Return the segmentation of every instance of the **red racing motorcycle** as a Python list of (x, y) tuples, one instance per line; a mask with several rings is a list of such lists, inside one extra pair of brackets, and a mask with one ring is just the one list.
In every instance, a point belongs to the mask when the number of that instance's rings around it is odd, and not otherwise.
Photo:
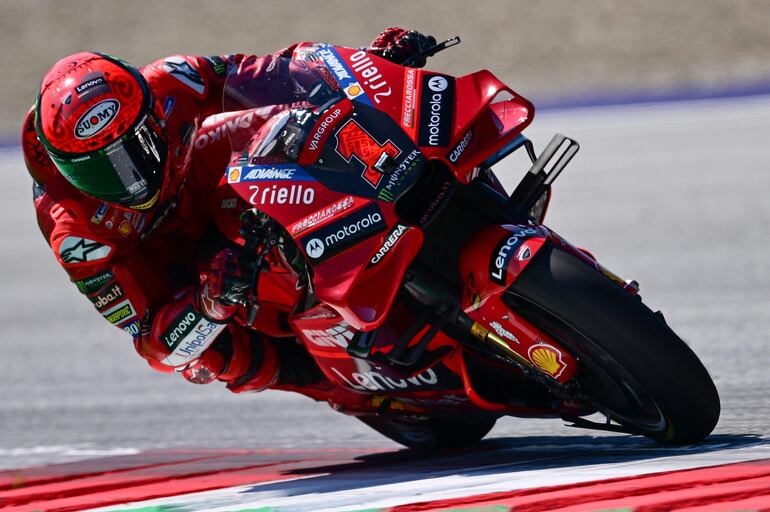
[[(285, 67), (286, 86), (304, 102), (272, 118), (255, 133), (237, 125), (228, 131), (234, 153), (215, 195), (217, 225), (224, 235), (238, 245), (254, 282), (240, 321), (259, 331), (273, 344), (301, 344), (324, 375), (322, 381), (303, 386), (277, 386), (328, 402), (335, 410), (355, 416), (374, 429), (405, 446), (423, 448), (456, 446), (481, 440), (500, 416), (559, 417), (578, 427), (640, 434), (666, 444), (697, 442), (712, 432), (720, 414), (719, 395), (709, 375), (692, 350), (670, 329), (661, 313), (651, 311), (641, 300), (636, 282), (623, 280), (543, 224), (553, 183), (580, 147), (573, 139), (557, 134), (539, 156), (522, 132), (533, 121), (534, 106), (486, 70), (459, 77), (397, 65), (361, 50), (316, 44), (295, 50), (294, 58), (273, 63)], [(533, 165), (510, 195), (492, 173), (495, 163), (519, 149), (527, 152)], [(224, 90), (226, 110), (248, 109), (260, 104), (260, 89), (231, 77)], [(600, 423), (586, 417), (597, 412), (607, 418)], [(438, 44), (429, 54), (450, 45)]]

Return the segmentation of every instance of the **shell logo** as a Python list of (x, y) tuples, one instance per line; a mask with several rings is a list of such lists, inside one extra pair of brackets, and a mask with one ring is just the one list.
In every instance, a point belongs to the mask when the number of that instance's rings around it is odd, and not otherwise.
[(559, 377), (567, 366), (563, 361), (561, 352), (553, 346), (542, 343), (530, 347), (528, 353), (529, 358), (536, 367), (555, 378)]
[(227, 179), (228, 183), (237, 183), (240, 181), (241, 175), (241, 168), (239, 167), (231, 167), (228, 172)]
[(118, 230), (118, 231), (121, 235), (125, 236), (128, 236), (131, 232), (131, 227), (130, 223), (126, 220), (125, 220), (119, 225)]
[(351, 84), (345, 91), (346, 95), (350, 98), (353, 98), (358, 96), (362, 94), (364, 92), (363, 91), (362, 87), (358, 84)]

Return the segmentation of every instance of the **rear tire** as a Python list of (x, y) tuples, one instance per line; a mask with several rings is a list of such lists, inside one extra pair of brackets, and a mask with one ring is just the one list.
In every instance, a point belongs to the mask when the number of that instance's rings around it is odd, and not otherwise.
[(548, 242), (535, 256), (506, 294), (506, 300), (513, 309), (542, 329), (578, 359), (579, 369), (573, 379), (578, 385), (578, 392), (593, 405), (618, 422), (662, 443), (673, 444), (696, 442), (706, 437), (716, 425), (720, 412), (719, 396), (711, 378), (695, 354), (668, 326), (663, 319), (584, 261)]
[(471, 420), (456, 418), (437, 417), (427, 418), (405, 418), (372, 415), (356, 416), (361, 421), (384, 436), (411, 449), (428, 450), (447, 448), (456, 448), (476, 443), (489, 433), (496, 421), (497, 417), (487, 417)]

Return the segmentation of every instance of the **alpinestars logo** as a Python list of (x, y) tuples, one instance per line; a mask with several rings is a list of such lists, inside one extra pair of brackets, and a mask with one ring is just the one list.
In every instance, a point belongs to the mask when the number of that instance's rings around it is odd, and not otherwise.
[(306, 253), (313, 263), (318, 263), (377, 233), (385, 230), (387, 226), (384, 221), (381, 211), (376, 204), (371, 204), (353, 212), (340, 221), (321, 228), (301, 240)]
[(163, 65), (163, 69), (168, 72), (178, 80), (194, 90), (199, 94), (203, 94), (205, 87), (203, 79), (197, 71), (182, 56), (177, 57), (171, 57), (166, 60)]
[(88, 261), (94, 261), (105, 258), (110, 254), (111, 248), (96, 241), (79, 237), (67, 236), (60, 246), (59, 253), (62, 261), (66, 264), (71, 264), (82, 263)]

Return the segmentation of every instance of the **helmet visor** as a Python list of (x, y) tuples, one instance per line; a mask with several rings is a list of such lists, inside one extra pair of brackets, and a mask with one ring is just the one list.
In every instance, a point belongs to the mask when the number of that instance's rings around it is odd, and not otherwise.
[(146, 117), (124, 136), (102, 149), (85, 156), (69, 157), (50, 152), (50, 156), (64, 177), (83, 193), (104, 201), (135, 209), (149, 209), (157, 201), (163, 180), (167, 154), (167, 145), (159, 132), (159, 124), (151, 115)]

